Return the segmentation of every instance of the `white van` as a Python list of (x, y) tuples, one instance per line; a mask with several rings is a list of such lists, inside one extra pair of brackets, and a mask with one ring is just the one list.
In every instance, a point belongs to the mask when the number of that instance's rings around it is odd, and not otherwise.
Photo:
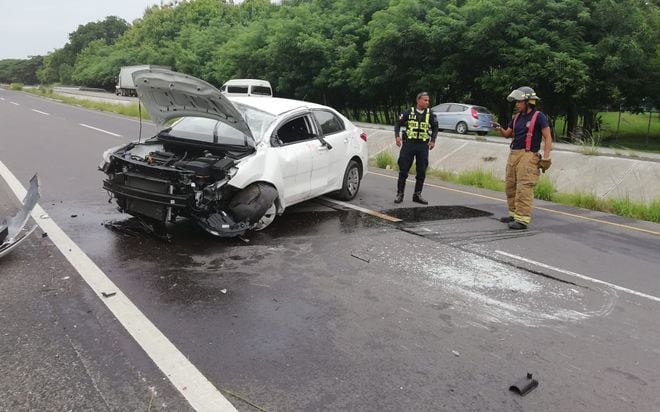
[(243, 96), (267, 96), (272, 97), (273, 94), (271, 85), (269, 81), (257, 79), (231, 79), (223, 84), (220, 89), (221, 93), (228, 95)]

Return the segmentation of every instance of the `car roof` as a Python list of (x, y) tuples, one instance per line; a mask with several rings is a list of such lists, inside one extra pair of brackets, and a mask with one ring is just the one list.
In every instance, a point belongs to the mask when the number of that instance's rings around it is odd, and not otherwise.
[(318, 109), (329, 109), (329, 107), (305, 101), (282, 98), (262, 96), (236, 96), (228, 95), (230, 101), (244, 105), (253, 107), (261, 111), (277, 116), (287, 112), (301, 108)]
[(247, 84), (265, 86), (271, 87), (269, 81), (260, 79), (230, 79), (223, 84), (226, 85), (242, 85)]

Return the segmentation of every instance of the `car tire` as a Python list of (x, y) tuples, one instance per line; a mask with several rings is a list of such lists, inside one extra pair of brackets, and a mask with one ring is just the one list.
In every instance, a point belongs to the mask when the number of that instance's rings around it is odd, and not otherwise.
[(462, 134), (466, 134), (468, 130), (468, 127), (466, 123), (461, 121), (457, 124), (455, 129), (457, 133)]
[(484, 136), (488, 134), (488, 132), (483, 131), (479, 131), (478, 130), (477, 135), (482, 136)]
[(271, 206), (259, 220), (253, 225), (253, 230), (258, 231), (262, 230), (269, 226), (275, 219), (277, 215), (277, 208), (274, 202)]
[[(228, 208), (232, 216), (236, 222), (242, 222), (247, 221), (251, 224), (258, 224), (260, 219), (272, 208), (277, 197), (277, 190), (269, 184), (261, 182), (257, 182), (251, 184), (236, 194), (228, 204)], [(262, 227), (264, 228), (273, 221), (272, 220)]]
[(356, 160), (351, 160), (346, 168), (345, 173), (343, 178), (342, 189), (338, 193), (338, 198), (342, 200), (350, 200), (354, 199), (358, 192), (360, 185), (361, 169), (359, 164)]

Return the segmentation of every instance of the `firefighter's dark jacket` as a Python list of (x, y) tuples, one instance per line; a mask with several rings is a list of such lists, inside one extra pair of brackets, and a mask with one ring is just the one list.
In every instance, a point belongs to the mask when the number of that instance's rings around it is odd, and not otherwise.
[[(428, 141), (430, 137), (430, 140), (435, 143), (439, 128), (437, 120), (433, 112), (428, 108), (421, 113), (414, 108), (409, 108), (398, 117), (395, 127), (395, 136), (400, 135), (401, 128), (404, 127), (408, 130), (403, 131), (402, 139), (412, 141)], [(430, 125), (430, 136), (424, 136), (419, 133), (419, 128), (414, 135), (410, 135), (409, 126), (408, 127), (410, 121), (416, 122), (419, 125), (426, 121), (428, 114), (428, 122)]]

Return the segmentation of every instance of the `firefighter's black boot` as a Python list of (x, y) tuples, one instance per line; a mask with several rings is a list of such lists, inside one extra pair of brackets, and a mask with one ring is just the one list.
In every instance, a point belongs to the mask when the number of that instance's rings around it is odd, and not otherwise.
[(510, 229), (517, 230), (523, 230), (527, 229), (527, 225), (519, 221), (513, 220), (508, 225)]
[(404, 194), (402, 192), (398, 192), (395, 198), (394, 203), (400, 203), (404, 200), (403, 199)]

